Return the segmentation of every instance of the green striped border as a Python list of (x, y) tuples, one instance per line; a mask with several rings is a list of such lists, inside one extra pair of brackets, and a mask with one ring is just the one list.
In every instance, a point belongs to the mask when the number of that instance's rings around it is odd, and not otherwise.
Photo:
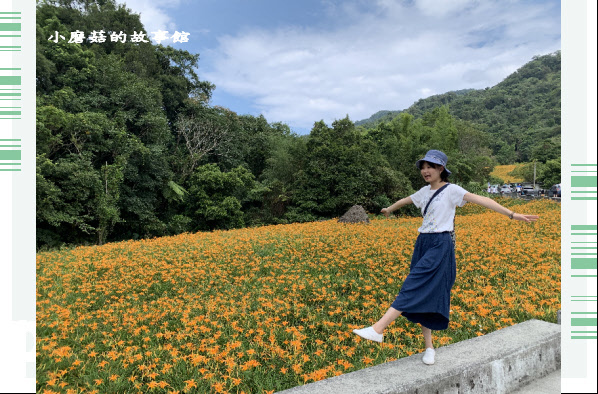
[[(0, 107), (0, 120), (16, 120), (21, 119), (21, 108), (19, 107)], [(1, 97), (2, 93), (0, 93)]]
[(571, 225), (571, 235), (591, 235), (589, 236), (595, 235), (593, 236), (598, 235), (598, 225)]
[[(21, 20), (21, 12), (0, 12), (0, 37), (21, 37), (21, 23), (7, 23), (3, 21), (12, 20)], [(4, 34), (6, 33), (13, 33), (11, 34)]]
[[(570, 171), (579, 175), (571, 175), (571, 194), (572, 192), (571, 200), (588, 200), (593, 201), (598, 200), (598, 196), (596, 194), (598, 190), (598, 176), (596, 175), (598, 164), (571, 164), (572, 168), (578, 168)], [(575, 188), (589, 188), (595, 190), (575, 190)]]
[(22, 151), (19, 149), (12, 149), (12, 150), (0, 148), (0, 164), (4, 165), (8, 165), (5, 163), (10, 163), (10, 165), (17, 163), (21, 163), (22, 157)]
[(21, 160), (21, 150), (19, 150), (13, 149), (15, 150), (0, 149), (0, 160)]
[[(21, 86), (22, 80), (20, 75), (0, 75), (0, 101), (21, 101)], [(0, 107), (0, 120), (3, 119), (22, 119), (19, 117), (14, 117), (8, 118), (5, 116), (19, 116), (22, 114), (15, 114), (11, 115), (7, 114), (2, 114), (3, 110), (1, 108), (17, 108), (15, 107)], [(0, 68), (0, 73), (3, 71), (21, 71), (21, 68)]]
[(571, 179), (571, 186), (574, 187), (587, 187), (589, 188), (594, 187), (598, 187), (598, 176), (592, 176), (586, 175), (584, 176), (572, 176)]
[(22, 27), (20, 22), (6, 22), (2, 21), (1, 23), (0, 21), (0, 32), (21, 32)]
[(20, 86), (21, 84), (21, 76), (0, 76), (0, 86)]
[(596, 317), (592, 318), (588, 318), (587, 317), (583, 318), (571, 318), (571, 326), (580, 327), (580, 326), (589, 327), (593, 327), (598, 326), (598, 320)]
[[(23, 119), (21, 118), (22, 112), (22, 108), (19, 106), (12, 106), (8, 107), (0, 106), (0, 120)], [(2, 94), (1, 89), (0, 90), (0, 96), (2, 96)]]
[[(598, 277), (596, 274), (597, 266), (597, 259), (598, 241), (571, 241), (570, 268), (576, 273), (569, 275), (573, 278), (591, 278)], [(571, 225), (571, 236), (588, 236), (595, 237), (598, 233), (598, 225)]]
[(574, 230), (598, 230), (598, 225), (571, 225), (571, 229)]
[(577, 296), (571, 296), (572, 300), (572, 301), (587, 302), (594, 302), (598, 301), (597, 296), (579, 295)]
[[(0, 37), (5, 37), (10, 38), (21, 37), (20, 33), (22, 28), (20, 21), (21, 19), (21, 12), (0, 12)], [(0, 51), (20, 51), (21, 47), (19, 45), (18, 49), (0, 49)], [(12, 33), (10, 34), (4, 34), (6, 33)]]
[(21, 167), (20, 169), (22, 157), (20, 149), (4, 149), (7, 148), (22, 148), (21, 139), (0, 139), (0, 172), (21, 172)]
[[(598, 320), (596, 317), (597, 312), (571, 312), (572, 315), (584, 315), (587, 317), (571, 317), (571, 327), (585, 327), (592, 328), (598, 326)], [(584, 340), (591, 339), (597, 339), (597, 335), (572, 335), (570, 339), (580, 339)], [(581, 331), (577, 329), (572, 329), (571, 334), (596, 334), (596, 331), (592, 330), (585, 330)]]

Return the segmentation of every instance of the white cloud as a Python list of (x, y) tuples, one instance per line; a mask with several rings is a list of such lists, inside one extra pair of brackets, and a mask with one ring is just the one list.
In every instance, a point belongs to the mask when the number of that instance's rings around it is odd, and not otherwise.
[(206, 56), (213, 60), (212, 71), (202, 76), (227, 93), (252, 100), (258, 110), (271, 122), (282, 121), (297, 127), (308, 128), (322, 118), (328, 123), (349, 114), (352, 120), (364, 119), (381, 109), (404, 109), (422, 97), (465, 88), (485, 88), (499, 82), (533, 57), (560, 49), (560, 12), (546, 13), (546, 5), (514, 2), (507, 6), (501, 1), (448, 0), (444, 1), (420, 0), (414, 3), (379, 0), (375, 9), (356, 20), (353, 7), (337, 7), (337, 20), (334, 26), (341, 26), (344, 16), (354, 23), (328, 31), (292, 26), (283, 29), (247, 31), (243, 34), (220, 37), (218, 49)]
[(181, 4), (181, 0), (128, 0), (122, 1), (122, 0), (118, 2), (125, 5), (135, 13), (140, 14), (140, 18), (150, 38), (153, 36), (148, 33), (160, 30), (168, 31), (173, 34), (176, 30), (176, 24), (171, 17), (167, 14), (166, 10), (176, 8)]

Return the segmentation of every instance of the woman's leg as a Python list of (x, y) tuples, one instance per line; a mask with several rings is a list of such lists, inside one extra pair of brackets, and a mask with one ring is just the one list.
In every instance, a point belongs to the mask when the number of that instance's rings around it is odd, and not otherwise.
[(397, 310), (392, 307), (390, 307), (380, 320), (372, 326), (375, 331), (379, 334), (382, 334), (386, 327), (402, 314), (402, 311)]
[(422, 330), (424, 337), (425, 343), (425, 347), (426, 349), (431, 348), (433, 349), (434, 347), (433, 348), (432, 334), (431, 329), (422, 326)]

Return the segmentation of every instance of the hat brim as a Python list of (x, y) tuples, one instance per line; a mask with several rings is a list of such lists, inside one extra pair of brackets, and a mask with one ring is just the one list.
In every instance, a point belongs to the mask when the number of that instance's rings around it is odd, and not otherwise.
[(451, 172), (444, 164), (438, 162), (435, 158), (425, 157), (424, 158), (417, 161), (416, 163), (416, 167), (421, 170), (421, 163), (423, 162), (427, 162), (432, 163), (443, 166), (447, 173), (448, 174), (449, 174), (450, 176)]

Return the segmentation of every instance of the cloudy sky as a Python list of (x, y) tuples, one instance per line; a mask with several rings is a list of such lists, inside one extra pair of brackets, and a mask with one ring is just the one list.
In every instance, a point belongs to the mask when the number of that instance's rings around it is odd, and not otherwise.
[(212, 104), (227, 107), (240, 114), (264, 115), (269, 122), (285, 122), (297, 133), (307, 133), (315, 121), (323, 120), (328, 124), (347, 115), (354, 121), (367, 118), (379, 110), (404, 110), (419, 99), (453, 90), (472, 88), (479, 89), (493, 86), (536, 56), (551, 53), (561, 49), (560, 0), (343, 0), (308, 0), (296, 1), (260, 0), (127, 0), (126, 5), (140, 15), (150, 39), (157, 30), (189, 33), (189, 42), (173, 43), (171, 39), (162, 43), (200, 54), (198, 75), (217, 85)]

